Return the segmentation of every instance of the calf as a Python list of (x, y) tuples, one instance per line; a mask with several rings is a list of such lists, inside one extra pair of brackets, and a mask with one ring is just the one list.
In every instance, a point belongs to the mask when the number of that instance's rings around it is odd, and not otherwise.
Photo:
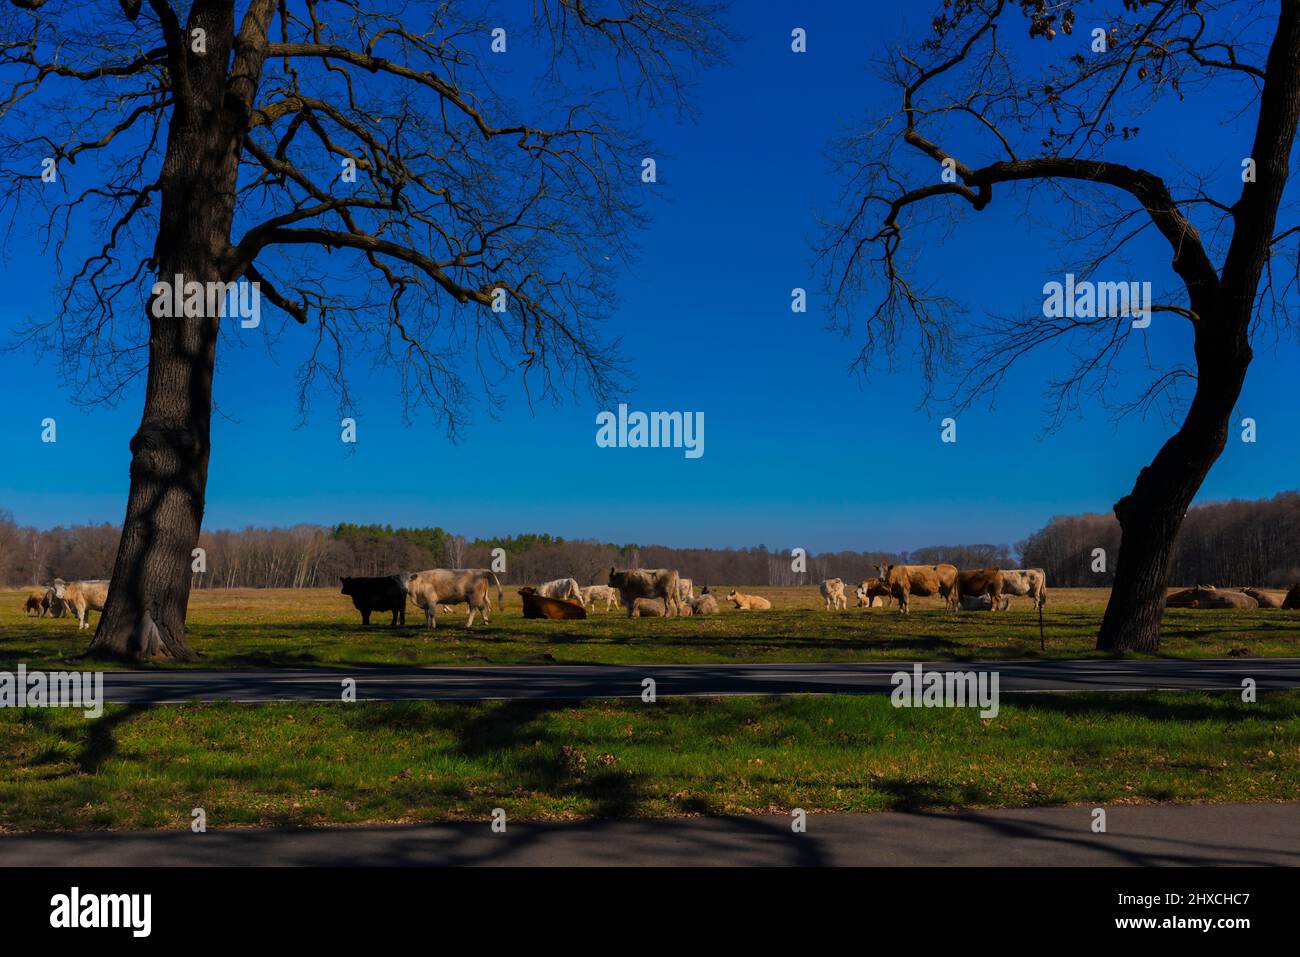
[(878, 568), (879, 577), (884, 581), (890, 595), (899, 602), (900, 613), (908, 614), (911, 595), (926, 596), (938, 595), (943, 598), (947, 609), (952, 610), (957, 606), (957, 568), (950, 564), (924, 565), (890, 565), (880, 564)]
[(999, 601), (996, 606), (990, 594), (981, 594), (977, 595), (963, 595), (960, 600), (960, 606), (962, 611), (975, 611), (1006, 610), (1010, 604), (1010, 596), (1004, 594), (1000, 596)]
[(87, 618), (89, 611), (103, 611), (109, 588), (109, 580), (92, 580), (73, 582), (65, 582), (61, 579), (55, 579), (53, 586), (55, 597), (75, 611), (79, 622), (79, 631), (88, 628)]
[(825, 603), (826, 610), (847, 608), (847, 601), (844, 590), (844, 584), (841, 578), (822, 580), (819, 586), (820, 593)]
[(490, 623), (489, 582), (496, 583), (499, 602), (503, 601), (503, 592), (495, 574), (487, 569), (432, 569), (411, 574), (405, 578), (405, 590), (417, 606), (425, 611), (427, 628), (436, 628), (435, 610), (439, 604), (468, 604), (469, 612), (466, 627), (471, 627), (477, 614), (481, 611), (484, 623)]
[(879, 607), (885, 604), (890, 598), (890, 590), (881, 578), (874, 577), (863, 580), (855, 590), (856, 607)]
[(407, 593), (402, 575), (391, 575), (377, 577), (341, 577), (341, 594), (351, 597), (354, 606), (361, 614), (363, 626), (369, 626), (371, 612), (392, 612), (391, 626), (404, 625)]
[(527, 586), (518, 590), (523, 606), (523, 617), (530, 619), (569, 620), (581, 620), (587, 617), (586, 609), (579, 603), (563, 599), (554, 598), (540, 594), (537, 588)]
[(606, 612), (619, 604), (619, 596), (617, 591), (609, 586), (601, 585), (586, 586), (582, 590), (583, 606), (590, 606), (594, 609), (597, 603), (604, 601)]
[(743, 594), (733, 589), (727, 594), (727, 600), (732, 601), (737, 609), (746, 610), (768, 610), (772, 607), (769, 600), (760, 596)]
[(642, 569), (636, 568), (619, 570), (611, 567), (608, 585), (618, 590), (623, 604), (627, 609), (629, 618), (634, 617), (634, 604), (637, 598), (659, 598), (664, 600), (666, 610), (669, 614), (680, 613), (679, 580), (678, 571), (671, 569)]
[(27, 615), (33, 612), (37, 613), (38, 617), (44, 617), (44, 609), (43, 604), (45, 593), (43, 590), (33, 590), (29, 592), (24, 604), (24, 614)]

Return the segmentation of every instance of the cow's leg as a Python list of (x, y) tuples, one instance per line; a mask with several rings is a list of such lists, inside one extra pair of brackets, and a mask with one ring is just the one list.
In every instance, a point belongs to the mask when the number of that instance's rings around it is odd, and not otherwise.
[(370, 618), (370, 609), (362, 609), (361, 612), (363, 626), (368, 626)]
[(426, 628), (431, 629), (436, 629), (436, 601), (425, 606), (426, 620)]
[(469, 613), (466, 625), (467, 628), (471, 627), (478, 612), (478, 609), (472, 602), (469, 607)]

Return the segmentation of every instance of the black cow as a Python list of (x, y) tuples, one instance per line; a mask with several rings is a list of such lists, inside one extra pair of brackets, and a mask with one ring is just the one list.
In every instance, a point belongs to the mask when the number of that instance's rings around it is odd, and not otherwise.
[(363, 625), (368, 625), (371, 611), (390, 611), (392, 615), (392, 626), (405, 623), (406, 592), (402, 575), (376, 577), (341, 577), (342, 586), (341, 593), (351, 597), (354, 605), (361, 613)]

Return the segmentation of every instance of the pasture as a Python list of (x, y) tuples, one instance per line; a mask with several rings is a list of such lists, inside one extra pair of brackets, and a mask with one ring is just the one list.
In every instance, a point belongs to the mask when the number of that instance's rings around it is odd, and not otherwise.
[(1086, 827), (1088, 808), (1138, 803), (1294, 800), (1300, 781), (1300, 692), (1274, 692), (1246, 705), (1234, 694), (1172, 693), (1008, 696), (997, 719), (983, 721), (973, 709), (894, 709), (886, 696), (666, 699), (651, 707), (638, 701), (205, 705), (108, 708), (96, 722), (66, 710), (0, 711), (0, 829), (190, 828), (192, 807), (203, 807), (212, 828), (486, 819), (499, 806), (514, 820), (764, 813), (905, 810), (1080, 804), (1080, 827)]
[[(465, 629), (465, 605), (440, 618), (436, 632), (425, 631), (421, 612), (409, 604), (406, 627), (389, 628), (387, 614), (377, 613), (366, 628), (349, 600), (335, 589), (282, 590), (197, 590), (192, 594), (188, 619), (188, 639), (202, 657), (194, 667), (253, 668), (285, 666), (336, 668), (383, 665), (591, 663), (680, 663), (834, 661), (877, 659), (1004, 659), (1030, 657), (1087, 657), (1097, 655), (1093, 645), (1107, 596), (1107, 589), (1050, 589), (1044, 617), (1046, 651), (1039, 651), (1038, 617), (1027, 599), (1015, 599), (1009, 612), (945, 612), (938, 599), (914, 599), (912, 613), (902, 617), (895, 608), (826, 610), (815, 586), (791, 588), (739, 587), (773, 600), (772, 611), (741, 612), (721, 600), (729, 585), (715, 584), (724, 611), (718, 616), (628, 620), (621, 610), (593, 612), (586, 621), (525, 620), (515, 584), (505, 586), (505, 608), (498, 608), (494, 590), (492, 624)], [(1160, 654), (1173, 657), (1219, 657), (1241, 647), (1261, 656), (1300, 655), (1300, 613), (1294, 611), (1168, 609)], [(12, 669), (20, 661), (31, 666), (86, 667), (79, 659), (91, 632), (78, 634), (75, 619), (39, 619), (23, 616), (24, 591), (0, 591), (0, 668)]]

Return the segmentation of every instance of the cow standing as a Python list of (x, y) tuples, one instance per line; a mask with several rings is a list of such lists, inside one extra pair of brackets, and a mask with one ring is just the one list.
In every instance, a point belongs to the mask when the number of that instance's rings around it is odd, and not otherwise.
[(884, 581), (890, 595), (899, 602), (900, 613), (905, 614), (909, 612), (910, 595), (929, 596), (936, 595), (943, 598), (947, 609), (954, 610), (957, 605), (957, 568), (950, 564), (922, 565), (890, 565), (880, 564), (878, 568), (879, 577)]
[(106, 602), (109, 586), (109, 580), (92, 580), (72, 582), (65, 582), (61, 579), (56, 579), (53, 584), (55, 597), (74, 610), (78, 618), (80, 631), (89, 627), (87, 619), (90, 611), (102, 612)]
[(363, 626), (369, 626), (371, 612), (392, 612), (391, 626), (404, 625), (407, 593), (402, 575), (376, 577), (341, 577), (341, 594), (351, 597), (355, 608), (361, 613)]
[(826, 610), (839, 610), (847, 608), (847, 600), (844, 589), (844, 582), (838, 578), (823, 580), (819, 586), (819, 591), (824, 601)]
[(679, 582), (678, 571), (671, 569), (620, 569), (610, 568), (608, 586), (618, 590), (622, 604), (627, 608), (629, 618), (633, 617), (634, 605), (637, 598), (659, 598), (664, 600), (668, 615), (680, 613)]
[(501, 586), (494, 573), (487, 569), (430, 569), (409, 575), (405, 581), (406, 592), (417, 605), (425, 611), (427, 628), (436, 629), (436, 608), (439, 603), (450, 605), (466, 603), (470, 608), (466, 628), (471, 627), (477, 614), (481, 611), (484, 623), (490, 623), (490, 607), (489, 590), (490, 582), (496, 582), (499, 603), (504, 600)]

